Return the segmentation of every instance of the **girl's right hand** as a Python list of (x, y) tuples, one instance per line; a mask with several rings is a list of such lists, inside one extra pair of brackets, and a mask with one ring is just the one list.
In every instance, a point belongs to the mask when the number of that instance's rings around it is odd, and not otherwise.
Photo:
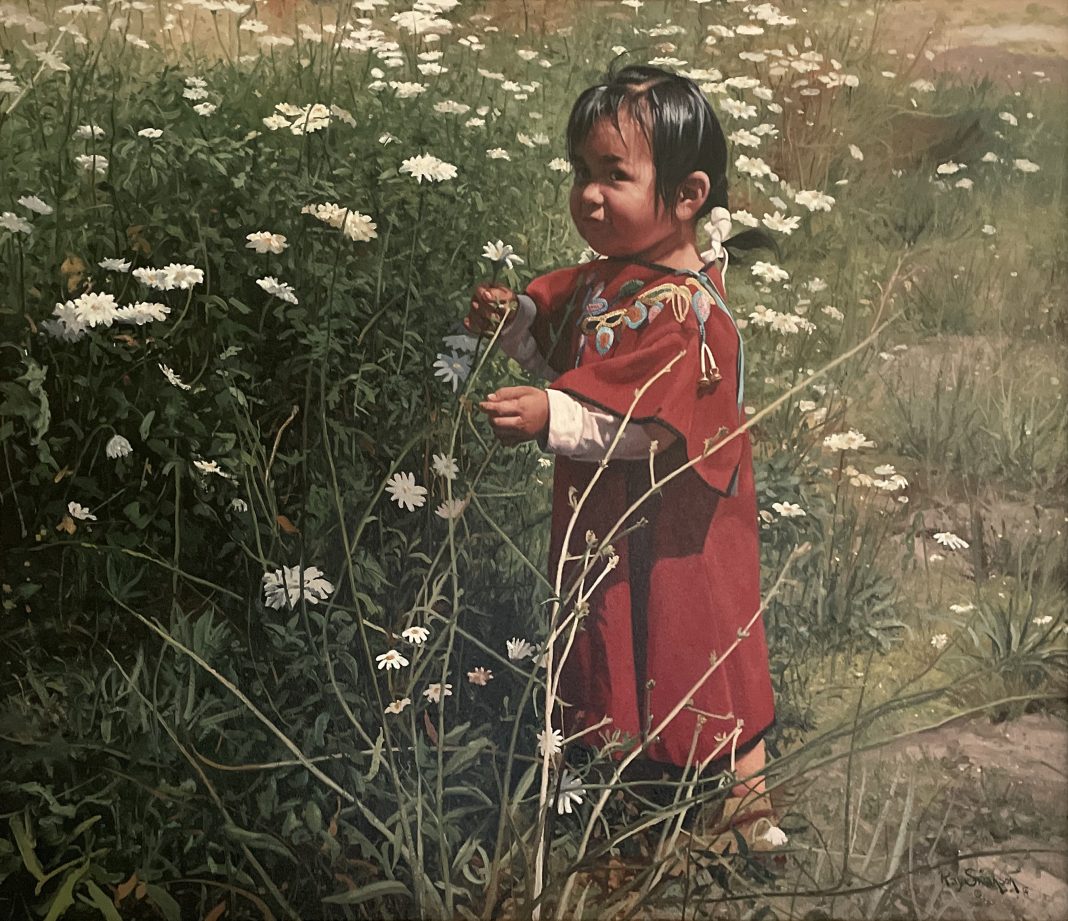
[(517, 299), (515, 293), (504, 285), (481, 283), (474, 290), (470, 310), (464, 321), (465, 329), (480, 334), (493, 331), (498, 324), (506, 320), (514, 311), (517, 305)]

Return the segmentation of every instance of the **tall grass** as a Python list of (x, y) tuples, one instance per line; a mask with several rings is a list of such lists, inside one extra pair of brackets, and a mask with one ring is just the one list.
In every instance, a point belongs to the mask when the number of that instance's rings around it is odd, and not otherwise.
[[(304, 22), (188, 3), (180, 11), (106, 5), (101, 13), (2, 9), (0, 139), (5, 158), (0, 227), (0, 526), (6, 707), (0, 721), (0, 903), (14, 915), (190, 917), (602, 917), (607, 912), (748, 910), (797, 917), (831, 899), (877, 917), (941, 906), (929, 883), (949, 819), (917, 845), (936, 812), (931, 790), (855, 765), (862, 752), (899, 736), (888, 720), (934, 698), (968, 714), (1050, 698), (1063, 672), (1062, 570), (1009, 532), (997, 568), (1008, 601), (984, 588), (948, 655), (925, 661), (887, 692), (861, 687), (846, 711), (816, 722), (810, 674), (928, 645), (922, 616), (943, 599), (915, 574), (925, 509), (960, 482), (1006, 483), (1047, 506), (1064, 484), (1062, 385), (1050, 368), (1064, 349), (1032, 344), (1064, 333), (1055, 235), (1029, 228), (1026, 208), (1055, 210), (1062, 194), (1048, 89), (1035, 85), (1025, 101), (946, 79), (929, 95), (879, 75), (887, 65), (865, 28), (812, 21), (727, 36), (707, 27), (743, 24), (745, 10), (665, 2), (521, 39), (525, 56), (466, 9), (445, 12), (456, 28), (433, 41), (353, 3), (307, 8)], [(490, 340), (456, 344), (472, 285), (493, 270), (479, 254), (486, 239), (507, 239), (527, 262), (512, 284), (578, 259), (583, 247), (566, 220), (561, 131), (575, 88), (594, 79), (619, 45), (762, 81), (764, 96), (702, 76), (721, 114), (727, 97), (757, 105), (773, 133), (754, 150), (780, 178), (735, 172), (734, 207), (799, 216), (799, 228), (781, 238), (786, 282), (765, 282), (743, 263), (728, 270), (732, 304), (747, 325), (749, 429), (756, 443), (766, 589), (764, 604), (781, 716), (768, 777), (777, 791), (797, 789), (844, 761), (847, 793), (824, 828), (818, 796), (782, 809), (791, 844), (772, 869), (748, 852), (724, 858), (681, 848), (681, 813), (721, 804), (730, 778), (686, 776), (658, 806), (622, 776), (623, 739), (563, 761), (538, 751), (537, 734), (549, 730), (562, 656), (609, 557), (610, 534), (591, 547), (577, 584), (544, 572), (550, 476), (536, 450), (501, 451), (472, 410), (480, 392), (520, 378)], [(102, 323), (67, 341), (47, 331), (55, 305), (91, 293), (166, 305), (159, 321)], [(905, 144), (893, 113), (914, 92), (931, 119), (970, 106), (1001, 162), (984, 164), (945, 122), (925, 144)], [(135, 269), (191, 264), (204, 274), (186, 288), (154, 289), (100, 260), (123, 258)], [(456, 178), (416, 181), (403, 162), (427, 152), (456, 167)], [(329, 124), (310, 131), (312, 112), (272, 130), (277, 104), (333, 106)], [(939, 178), (936, 154), (969, 158), (970, 192)], [(832, 452), (825, 438), (860, 426), (877, 448)], [(989, 337), (977, 350), (951, 358), (938, 335)], [(260, 230), (287, 237), (282, 251), (253, 253), (245, 237)], [(832, 210), (810, 212), (793, 197), (801, 188), (835, 195)], [(891, 459), (909, 484), (880, 488), (875, 467)], [(809, 71), (751, 59), (773, 45)], [(832, 56), (859, 84), (826, 86)], [(339, 229), (350, 216), (377, 226), (353, 240)], [(302, 209), (337, 202), (334, 227)], [(402, 507), (400, 473), (426, 491)], [(997, 114), (1009, 105), (1021, 119), (1014, 137)], [(366, 14), (383, 38), (345, 27)], [(536, 655), (510, 654), (511, 638), (529, 639)], [(728, 133), (758, 123), (724, 113)], [(1011, 167), (1019, 156), (1042, 164), (1037, 174)], [(99, 174), (76, 157), (107, 157)], [(391, 649), (409, 665), (383, 668)], [(453, 361), (454, 384), (434, 372)], [(239, 28), (262, 17), (267, 34)], [(112, 457), (115, 435), (133, 451)], [(18, 202), (35, 194), (51, 212)]]

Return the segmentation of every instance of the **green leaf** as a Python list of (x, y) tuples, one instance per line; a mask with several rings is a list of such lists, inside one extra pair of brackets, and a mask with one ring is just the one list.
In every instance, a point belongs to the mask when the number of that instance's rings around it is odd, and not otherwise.
[(57, 921), (74, 903), (74, 888), (88, 869), (89, 865), (86, 861), (79, 869), (73, 870), (67, 874), (52, 900), (47, 914), (43, 921)]
[(33, 848), (33, 842), (21, 816), (17, 815), (11, 817), (10, 824), (15, 841), (26, 868), (39, 882), (44, 882), (47, 878)]
[(160, 886), (153, 884), (145, 884), (146, 895), (162, 913), (166, 921), (182, 921), (180, 908), (176, 900)]
[(322, 831), (323, 825), (323, 817), (319, 806), (314, 801), (310, 801), (305, 805), (304, 812), (304, 820), (306, 825), (313, 834), (318, 834)]
[(123, 921), (111, 899), (101, 890), (97, 884), (90, 879), (86, 881), (86, 887), (88, 891), (90, 901), (107, 921)]
[(143, 441), (147, 440), (150, 429), (150, 427), (155, 415), (155, 410), (150, 410), (144, 417), (139, 428), (139, 433), (142, 440)]
[(365, 779), (369, 781), (374, 779), (377, 774), (382, 762), (382, 755), (384, 743), (384, 732), (380, 729), (372, 751), (372, 759), (370, 767)]
[(335, 895), (324, 897), (322, 901), (329, 904), (354, 905), (362, 903), (371, 899), (398, 896), (410, 897), (407, 887), (398, 880), (376, 882), (364, 887)]
[(249, 846), (270, 851), (284, 857), (290, 861), (296, 863), (296, 859), (287, 847), (272, 836), (267, 834), (250, 831), (228, 823), (223, 827), (229, 836)]

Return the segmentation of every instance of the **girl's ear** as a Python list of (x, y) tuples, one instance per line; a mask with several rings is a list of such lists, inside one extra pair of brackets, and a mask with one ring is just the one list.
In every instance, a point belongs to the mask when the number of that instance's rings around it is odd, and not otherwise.
[(677, 219), (683, 222), (693, 221), (710, 193), (710, 181), (708, 175), (702, 171), (694, 171), (684, 178), (678, 189), (676, 198), (675, 215)]

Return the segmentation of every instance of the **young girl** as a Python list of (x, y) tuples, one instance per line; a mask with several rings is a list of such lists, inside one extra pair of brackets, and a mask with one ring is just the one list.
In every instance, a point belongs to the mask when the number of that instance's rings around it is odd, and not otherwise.
[[(575, 524), (568, 554), (584, 554), (588, 529), (600, 539), (651, 486), (693, 459), (696, 464), (662, 485), (624, 524), (626, 530), (643, 517), (647, 523), (612, 542), (620, 561), (596, 589), (564, 665), (560, 690), (565, 734), (602, 722), (643, 744), (646, 765), (730, 767), (732, 755), (740, 782), (732, 791), (736, 798), (763, 792), (764, 736), (775, 720), (760, 602), (758, 528), (749, 436), (743, 432), (704, 457), (704, 451), (742, 423), (742, 343), (727, 306), (717, 257), (727, 260), (717, 239), (706, 263), (696, 246), (697, 221), (711, 214), (722, 237), (727, 204), (727, 151), (722, 131), (705, 97), (693, 82), (655, 67), (628, 67), (582, 93), (573, 107), (567, 129), (567, 151), (575, 173), (569, 211), (581, 236), (602, 258), (536, 278), (519, 297), (499, 285), (478, 285), (465, 326), (482, 333), (506, 317), (501, 305), (516, 306), (497, 341), (526, 370), (550, 380), (549, 388), (502, 387), (479, 404), (499, 441), (509, 446), (533, 439), (556, 456), (549, 572), (555, 574), (572, 509), (569, 493), (584, 493), (641, 387), (674, 360), (670, 369), (645, 390)], [(715, 656), (726, 657), (699, 689), (690, 693)], [(688, 703), (668, 725), (650, 735), (681, 700)], [(765, 798), (749, 818), (770, 812)]]

